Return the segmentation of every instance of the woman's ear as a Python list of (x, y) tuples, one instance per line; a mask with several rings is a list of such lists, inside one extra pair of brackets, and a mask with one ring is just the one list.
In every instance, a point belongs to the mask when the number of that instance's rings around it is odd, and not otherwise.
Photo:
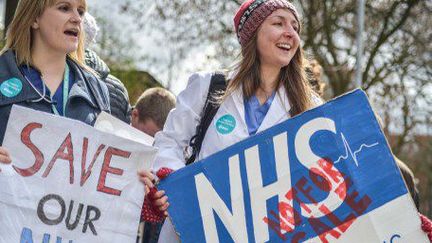
[(31, 26), (33, 30), (34, 29), (38, 29), (39, 27), (38, 20), (36, 17), (36, 19)]

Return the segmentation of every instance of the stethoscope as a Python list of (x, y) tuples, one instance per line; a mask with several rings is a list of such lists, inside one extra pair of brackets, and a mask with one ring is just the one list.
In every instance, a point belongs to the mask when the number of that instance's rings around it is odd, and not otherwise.
[(42, 93), (39, 91), (27, 77), (19, 67), (19, 69), (22, 75), (27, 82), (32, 88), (39, 96), (39, 98), (33, 99), (29, 99), (28, 102), (35, 103), (37, 103), (43, 100), (47, 102), (52, 105), (56, 103), (51, 98), (50, 96), (49, 99), (46, 95), (46, 85), (43, 83)]
[[(46, 86), (44, 82), (43, 85), (43, 93), (40, 92), (32, 83), (27, 77), (24, 73), (21, 67), (18, 66), (18, 70), (19, 70), (22, 76), (32, 88), (40, 97), (41, 98), (33, 99), (29, 99), (28, 102), (35, 103), (37, 103), (43, 100), (47, 102), (52, 105), (56, 103), (51, 98), (50, 96), (49, 100), (46, 96)], [(15, 62), (18, 63), (18, 60), (15, 54)]]
[[(51, 99), (53, 98), (51, 97), (47, 98), (46, 92), (47, 94), (46, 86), (42, 78), (42, 82), (43, 84), (42, 87), (42, 93), (39, 91), (27, 77), (24, 73), (20, 67), (18, 67), (19, 70), (21, 74), (27, 82), (32, 88), (39, 96), (39, 98), (33, 99), (29, 99), (28, 101), (32, 103), (37, 103), (43, 100), (51, 104), (53, 111), (56, 115), (60, 115), (55, 105), (57, 103)], [(66, 62), (65, 67), (65, 71), (63, 81), (63, 113), (65, 113), (66, 109), (66, 104), (69, 93), (69, 71), (70, 73), (69, 67)]]

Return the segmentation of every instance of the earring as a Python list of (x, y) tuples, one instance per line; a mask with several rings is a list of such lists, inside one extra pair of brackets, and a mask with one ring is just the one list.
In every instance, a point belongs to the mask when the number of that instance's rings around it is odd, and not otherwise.
[(38, 23), (36, 21), (30, 26), (34, 29), (38, 29), (39, 27)]

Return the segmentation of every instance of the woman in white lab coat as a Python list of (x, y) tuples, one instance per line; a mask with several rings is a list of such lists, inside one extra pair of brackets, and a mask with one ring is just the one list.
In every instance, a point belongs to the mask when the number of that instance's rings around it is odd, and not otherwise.
[[(220, 99), (220, 107), (209, 127), (204, 138), (197, 160), (204, 158), (244, 139), (277, 124), (314, 106), (320, 101), (310, 88), (305, 76), (302, 50), (300, 46), (300, 21), (295, 7), (289, 2), (285, 0), (248, 0), (241, 5), (234, 18), (235, 29), (241, 46), (241, 59), (237, 67), (227, 79), (229, 80), (226, 92)], [(169, 115), (163, 131), (156, 134), (154, 145), (160, 149), (154, 164), (154, 172), (164, 167), (175, 170), (185, 166), (184, 151), (195, 132), (207, 97), (212, 73), (196, 73), (190, 77), (186, 89), (178, 95), (176, 107)], [(167, 220), (162, 229), (159, 242), (174, 242), (178, 241), (171, 224)], [(166, 212), (168, 199), (160, 190), (154, 196), (153, 205)], [(153, 176), (148, 172), (143, 171), (139, 174), (147, 189), (153, 187)]]

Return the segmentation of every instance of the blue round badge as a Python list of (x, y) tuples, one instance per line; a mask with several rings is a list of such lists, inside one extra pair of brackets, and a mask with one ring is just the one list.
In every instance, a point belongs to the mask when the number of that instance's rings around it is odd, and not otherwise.
[(0, 86), (0, 90), (1, 94), (9, 98), (11, 98), (17, 96), (22, 90), (22, 81), (17, 78), (12, 78), (3, 82)]
[(226, 114), (218, 119), (216, 122), (216, 130), (221, 134), (227, 134), (231, 133), (234, 129), (236, 125), (236, 121), (234, 117), (232, 115), (228, 114)]

